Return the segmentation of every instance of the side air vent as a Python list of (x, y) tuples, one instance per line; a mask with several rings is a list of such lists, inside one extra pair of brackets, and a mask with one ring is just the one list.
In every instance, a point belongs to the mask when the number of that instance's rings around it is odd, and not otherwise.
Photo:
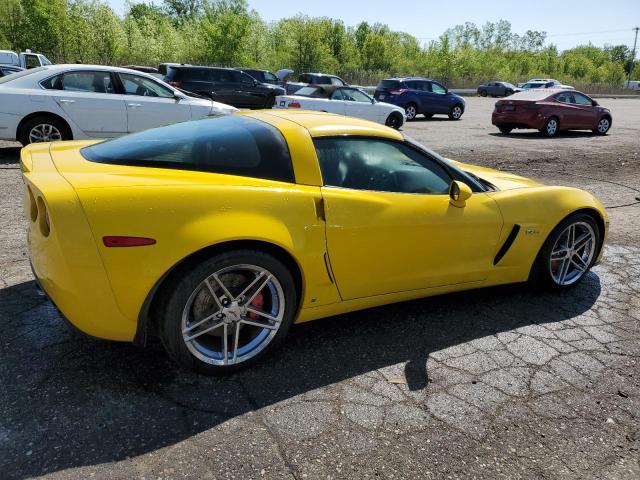
[(512, 229), (507, 238), (495, 257), (493, 262), (494, 266), (497, 265), (504, 256), (508, 251), (512, 245), (518, 234), (520, 229), (520, 225), (515, 224)]

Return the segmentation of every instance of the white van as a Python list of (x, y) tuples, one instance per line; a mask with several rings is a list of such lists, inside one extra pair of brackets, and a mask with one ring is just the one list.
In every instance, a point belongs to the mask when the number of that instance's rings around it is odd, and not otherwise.
[(0, 50), (0, 64), (18, 66), (27, 69), (39, 67), (45, 65), (50, 65), (51, 61), (43, 54), (33, 53), (29, 50), (21, 53), (19, 55), (15, 52), (7, 50)]

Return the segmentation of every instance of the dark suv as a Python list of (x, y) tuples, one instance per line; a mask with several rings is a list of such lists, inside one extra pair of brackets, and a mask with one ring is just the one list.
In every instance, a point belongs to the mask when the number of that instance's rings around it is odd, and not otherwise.
[(465, 108), (465, 99), (451, 92), (444, 86), (434, 80), (418, 77), (411, 78), (393, 78), (380, 81), (373, 96), (376, 100), (393, 104), (405, 109), (407, 120), (412, 120), (419, 114), (424, 114), (428, 119), (435, 114), (447, 114), (451, 120), (457, 120), (461, 118)]
[(276, 96), (285, 94), (285, 90), (277, 86), (259, 82), (251, 76), (243, 72), (230, 68), (187, 66), (173, 66), (168, 71), (165, 80), (174, 87), (209, 97), (215, 101), (241, 108), (272, 108)]

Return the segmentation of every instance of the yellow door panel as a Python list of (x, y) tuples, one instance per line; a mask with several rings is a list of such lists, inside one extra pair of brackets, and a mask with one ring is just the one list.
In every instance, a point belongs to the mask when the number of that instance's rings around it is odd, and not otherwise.
[(331, 264), (341, 296), (344, 300), (459, 283), (484, 280), (492, 266), (502, 225), (502, 217), (494, 200), (484, 193), (476, 193), (468, 200), (464, 209), (451, 206), (448, 195), (427, 195), (364, 191), (323, 186), (322, 191), (326, 212), (327, 243)]

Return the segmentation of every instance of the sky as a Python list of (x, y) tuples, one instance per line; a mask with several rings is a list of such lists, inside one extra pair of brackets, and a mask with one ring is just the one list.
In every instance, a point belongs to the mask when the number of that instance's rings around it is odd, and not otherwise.
[[(456, 0), (450, 3), (446, 0), (424, 0), (400, 2), (396, 3), (390, 0), (320, 0), (247, 0), (250, 8), (255, 9), (266, 22), (274, 21), (301, 13), (311, 16), (325, 16), (343, 20), (346, 25), (355, 26), (361, 21), (386, 23), (393, 30), (408, 32), (425, 43), (436, 38), (448, 28), (468, 21), (481, 25), (488, 21), (506, 20), (510, 22), (515, 33), (523, 34), (527, 29), (547, 31), (548, 36), (547, 43), (553, 42), (562, 50), (591, 41), (595, 46), (625, 44), (633, 48), (634, 34), (632, 28), (640, 25), (640, 0), (610, 0), (606, 2), (593, 0), (529, 1)], [(102, 0), (110, 4), (118, 14), (123, 15), (126, 0)], [(149, 3), (162, 4), (161, 0), (143, 0)]]

